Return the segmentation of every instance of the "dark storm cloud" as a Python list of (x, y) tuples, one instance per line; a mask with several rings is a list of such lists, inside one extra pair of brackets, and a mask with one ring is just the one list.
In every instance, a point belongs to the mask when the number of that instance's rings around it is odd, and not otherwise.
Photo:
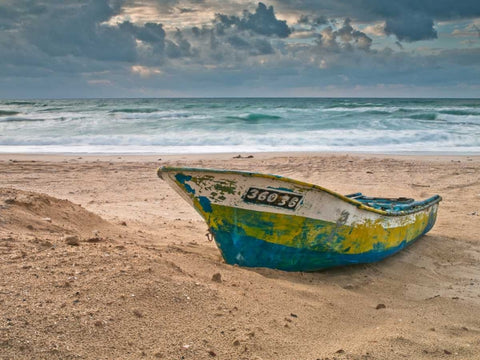
[(434, 26), (435, 21), (448, 20), (468, 19), (480, 16), (480, 0), (460, 0), (456, 1), (446, 0), (397, 0), (393, 1), (375, 0), (277, 0), (278, 4), (288, 9), (309, 12), (313, 12), (322, 16), (349, 17), (359, 21), (385, 21), (385, 32), (396, 36), (398, 40), (410, 42), (421, 40), (433, 39), (438, 36)]
[(124, 21), (124, 22), (118, 25), (120, 29), (132, 34), (139, 40), (150, 43), (154, 44), (158, 43), (163, 44), (165, 40), (165, 32), (162, 24), (154, 23), (147, 23), (143, 26), (137, 26), (128, 21)]
[[(111, 18), (120, 14), (124, 4), (136, 5), (133, 0), (98, 0), (65, 2), (58, 0), (38, 1), (34, 7), (29, 0), (21, 0), (17, 2), (10, 1), (2, 5), (1, 17), (8, 17), (9, 21), (2, 21), (0, 28), (16, 29), (12, 34), (0, 33), (0, 43), (17, 43), (24, 47), (18, 54), (23, 52), (40, 64), (44, 62), (44, 68), (51, 68), (57, 61), (47, 61), (48, 57), (70, 59), (72, 68), (80, 63), (72, 60), (76, 58), (83, 58), (95, 61), (132, 63), (151, 66), (162, 64), (169, 59), (191, 59), (191, 61), (201, 61), (200, 56), (206, 59), (215, 57), (218, 61), (237, 58), (236, 53), (229, 57), (228, 52), (234, 50), (245, 55), (253, 56), (273, 54), (275, 51), (267, 37), (286, 38), (291, 32), (285, 21), (276, 19), (273, 7), (268, 7), (260, 2), (254, 12), (244, 11), (242, 17), (219, 14), (213, 28), (207, 26), (167, 33), (161, 23), (148, 22), (142, 25), (124, 21), (116, 25), (107, 23)], [(167, 1), (149, 2), (159, 8), (174, 8), (179, 1), (169, 0)], [(8, 56), (12, 60), (13, 52), (0, 51), (0, 62)], [(203, 1), (196, 1), (195, 5), (201, 5)], [(86, 71), (83, 67), (77, 71)], [(207, 48), (213, 53), (208, 54)]]
[(384, 30), (386, 34), (390, 35), (391, 34), (395, 35), (399, 41), (404, 41), (411, 42), (415, 41), (433, 39), (437, 38), (437, 32), (434, 28), (433, 19), (423, 14), (410, 14), (402, 17), (398, 17), (387, 19)]
[[(169, 43), (169, 53), (165, 54), (166, 42), (166, 34), (161, 23), (148, 23), (141, 25), (137, 25), (127, 21), (114, 26), (107, 24), (110, 19), (120, 13), (123, 1), (118, 0), (62, 1), (58, 0), (38, 1), (31, 7), (32, 1), (21, 1), (15, 2), (11, 1), (3, 4), (0, 13), (2, 17), (8, 15), (9, 21), (0, 23), (0, 44), (8, 42), (16, 42), (20, 52), (34, 61), (41, 62), (47, 57), (58, 60), (61, 56), (70, 61), (72, 68), (80, 63), (72, 60), (78, 58), (90, 59), (95, 61), (136, 62), (143, 62), (142, 56), (146, 56), (146, 62), (150, 63), (154, 62), (161, 63), (168, 54), (176, 57), (185, 52), (186, 43), (180, 39), (178, 43), (174, 40)], [(13, 52), (0, 48), (0, 60), (5, 57)], [(57, 62), (50, 59), (44, 63), (45, 68), (50, 68)], [(138, 40), (148, 47), (148, 51), (138, 46)], [(3, 29), (11, 29), (11, 31), (1, 31)], [(78, 71), (85, 71), (81, 67)]]
[(344, 50), (352, 50), (356, 48), (365, 51), (369, 51), (373, 40), (364, 33), (353, 28), (351, 24), (351, 21), (348, 17), (344, 22), (341, 28), (335, 30), (330, 26), (324, 28), (317, 38), (317, 45), (323, 50), (337, 51)]
[(189, 41), (185, 39), (181, 31), (177, 29), (177, 30), (173, 37), (175, 41), (167, 40), (166, 55), (171, 58), (179, 58), (193, 56), (193, 50), (191, 45)]
[(370, 38), (364, 33), (355, 29), (351, 25), (351, 20), (348, 18), (346, 18), (342, 27), (336, 31), (336, 35), (341, 39), (344, 44), (348, 44), (352, 46), (355, 46), (360, 49), (365, 50), (369, 50), (372, 43), (372, 39)]
[(107, 1), (99, 0), (81, 4), (76, 3), (58, 4), (52, 6), (44, 13), (38, 16), (23, 29), (25, 38), (44, 52), (52, 56), (82, 56), (99, 60), (133, 61), (135, 57), (135, 40), (134, 35), (102, 24), (116, 14), (118, 10), (111, 6)]
[(246, 49), (250, 48), (250, 43), (246, 40), (238, 35), (234, 35), (230, 36), (226, 39), (229, 44), (238, 49)]
[(253, 14), (246, 10), (242, 17), (225, 15), (226, 14), (217, 14), (216, 17), (217, 23), (225, 28), (229, 28), (234, 26), (240, 30), (249, 30), (260, 35), (271, 36), (277, 36), (281, 38), (286, 38), (291, 34), (291, 30), (287, 25), (286, 21), (277, 19), (274, 12), (273, 6), (268, 7), (264, 4), (261, 1)]
[(371, 21), (389, 18), (394, 18), (400, 14), (409, 13), (420, 13), (428, 15), (437, 20), (450, 20), (462, 18), (472, 18), (480, 15), (480, 3), (476, 0), (460, 0), (456, 1), (446, 0), (398, 0), (394, 1), (376, 0), (276, 0), (276, 3), (292, 10), (295, 9), (300, 11), (313, 12), (330, 16), (341, 17), (350, 16), (363, 21)]
[(284, 20), (277, 19), (273, 7), (269, 7), (259, 2), (254, 11), (244, 10), (241, 16), (216, 13), (211, 25), (195, 26), (188, 29), (178, 30), (177, 33), (182, 35), (185, 40), (189, 41), (192, 50), (190, 60), (200, 64), (204, 63), (210, 66), (238, 66), (242, 63), (250, 63), (249, 58), (265, 55), (272, 55), (279, 51), (283, 46), (282, 40), (290, 35), (292, 31)]
[(272, 46), (270, 42), (265, 39), (255, 39), (251, 50), (251, 54), (254, 55), (265, 55), (274, 54), (275, 51)]
[(327, 18), (324, 16), (317, 16), (301, 15), (297, 23), (303, 25), (309, 25), (313, 27), (317, 27), (318, 26), (327, 24), (328, 22)]
[(178, 8), (178, 10), (180, 13), (181, 14), (188, 13), (192, 13), (197, 11), (197, 10), (190, 8)]
[(128, 21), (123, 21), (125, 22), (119, 24), (118, 27), (126, 36), (132, 36), (136, 39), (151, 45), (154, 53), (163, 53), (165, 46), (165, 40), (166, 34), (163, 28), (163, 24), (151, 23), (147, 23), (142, 26), (137, 26)]
[(271, 44), (268, 40), (258, 38), (250, 39), (243, 38), (237, 35), (232, 35), (227, 38), (227, 42), (236, 49), (243, 50), (247, 51), (250, 55), (264, 55), (273, 54), (274, 50)]
[(35, 0), (26, 1), (18, 0), (20, 1), (8, 0), (4, 0), (0, 5), (0, 31), (3, 30), (15, 28), (17, 24), (21, 21), (25, 21), (29, 17), (35, 16), (40, 14), (46, 11), (46, 7), (34, 1)]
[[(266, 95), (297, 87), (318, 88), (343, 84), (354, 89), (354, 85), (405, 84), (424, 86), (462, 82), (475, 85), (479, 75), (479, 49), (462, 50), (458, 48), (447, 51), (435, 50), (435, 55), (426, 55), (424, 50), (410, 51), (398, 41), (394, 49), (380, 49), (380, 41), (372, 48), (372, 39), (355, 24), (372, 20), (385, 22), (385, 32), (396, 36), (399, 41), (411, 42), (436, 38), (435, 22), (439, 20), (465, 19), (479, 13), (477, 3), (466, 1), (453, 3), (442, 1), (432, 3), (401, 0), (394, 2), (375, 0), (271, 0), (267, 5), (260, 3), (243, 8), (236, 2), (213, 0), (116, 0), (0, 0), (0, 84), (0, 96), (20, 95), (27, 84), (31, 95), (48, 96), (138, 96), (137, 90), (146, 88), (177, 91), (187, 95), (249, 95), (252, 86), (269, 91)], [(142, 16), (148, 15), (154, 5), (159, 17), (142, 17), (142, 23), (133, 15), (133, 10), (144, 5)], [(282, 17), (288, 9), (294, 9), (288, 24)], [(469, 28), (474, 35), (476, 27), (472, 22)], [(218, 4), (216, 17), (211, 9)], [(18, 92), (11, 91), (16, 85)], [(197, 11), (194, 16), (189, 9)]]
[(111, 60), (130, 61), (135, 58), (134, 48), (135, 44), (135, 39), (132, 35), (101, 24), (108, 20), (120, 10), (120, 3), (101, 0), (88, 2), (82, 1), (72, 1), (68, 2), (52, 1), (38, 2), (38, 8), (30, 11), (28, 2), (24, 2), (20, 5), (16, 3), (10, 6), (24, 10), (18, 14), (15, 25), (15, 33), (20, 39), (26, 41), (46, 54), (52, 56), (81, 56), (101, 60)]

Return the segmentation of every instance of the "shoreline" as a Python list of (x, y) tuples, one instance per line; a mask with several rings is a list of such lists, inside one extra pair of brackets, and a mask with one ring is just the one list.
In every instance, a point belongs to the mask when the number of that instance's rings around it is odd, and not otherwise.
[(251, 156), (255, 159), (265, 159), (281, 157), (301, 158), (312, 157), (350, 157), (362, 159), (371, 158), (413, 159), (439, 161), (458, 160), (480, 160), (480, 154), (455, 154), (411, 153), (407, 154), (375, 153), (330, 152), (305, 152), (301, 151), (297, 152), (285, 151), (287, 152), (244, 152), (181, 154), (117, 154), (97, 153), (99, 154), (85, 153), (72, 154), (70, 153), (40, 154), (28, 153), (0, 153), (0, 161), (16, 160), (50, 161), (80, 160), (89, 161), (93, 160), (114, 161), (138, 161), (149, 162), (158, 161), (159, 159), (171, 161), (186, 160), (192, 161), (201, 160), (212, 160), (247, 159)]

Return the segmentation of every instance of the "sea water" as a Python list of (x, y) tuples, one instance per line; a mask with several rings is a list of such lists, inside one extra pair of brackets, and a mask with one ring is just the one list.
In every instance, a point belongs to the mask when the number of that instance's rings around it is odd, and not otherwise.
[(86, 99), (64, 100), (0, 100), (0, 153), (66, 153), (163, 154), (238, 152), (304, 151), (339, 152), (395, 153), (480, 154), (480, 99), (427, 99), (277, 98), (150, 99)]

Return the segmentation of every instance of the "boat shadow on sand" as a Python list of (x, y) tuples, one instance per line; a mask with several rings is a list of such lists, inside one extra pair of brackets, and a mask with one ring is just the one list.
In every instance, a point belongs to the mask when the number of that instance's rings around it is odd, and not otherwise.
[(480, 284), (480, 270), (477, 265), (480, 258), (480, 246), (463, 242), (458, 239), (434, 234), (426, 235), (400, 252), (390, 257), (375, 263), (365, 264), (356, 264), (309, 272), (289, 272), (266, 268), (243, 268), (249, 271), (254, 272), (266, 278), (290, 283), (297, 286), (332, 286), (355, 292), (384, 291), (389, 288), (401, 298), (415, 300), (426, 300), (438, 297), (446, 297), (452, 299), (458, 299), (459, 295), (476, 303), (480, 304), (480, 293), (476, 287), (471, 284)]

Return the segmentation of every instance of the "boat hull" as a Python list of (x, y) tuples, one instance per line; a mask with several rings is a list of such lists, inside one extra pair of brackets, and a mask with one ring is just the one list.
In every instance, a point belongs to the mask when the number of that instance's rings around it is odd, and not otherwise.
[[(268, 213), (254, 213), (250, 211), (236, 208), (224, 208), (213, 206), (211, 214), (208, 220), (209, 228), (222, 255), (227, 263), (250, 267), (266, 267), (290, 271), (313, 271), (331, 267), (363, 263), (377, 262), (399, 251), (429, 231), (435, 222), (436, 210), (432, 208), (427, 214), (416, 216), (415, 223), (386, 230), (382, 227), (374, 226), (359, 231), (355, 227), (345, 226), (338, 227), (336, 223), (330, 223), (315, 219)], [(366, 251), (352, 250), (350, 236), (356, 233), (353, 238), (355, 242), (367, 244), (374, 242)], [(385, 244), (394, 243), (392, 247)]]
[(165, 180), (196, 209), (205, 220), (226, 263), (250, 267), (267, 267), (290, 271), (311, 271), (345, 265), (376, 262), (399, 251), (429, 231), (435, 223), (439, 200), (415, 210), (399, 212), (393, 215), (386, 212), (369, 208), (358, 202), (317, 186), (275, 176), (250, 173), (179, 168), (162, 168), (158, 174)]

